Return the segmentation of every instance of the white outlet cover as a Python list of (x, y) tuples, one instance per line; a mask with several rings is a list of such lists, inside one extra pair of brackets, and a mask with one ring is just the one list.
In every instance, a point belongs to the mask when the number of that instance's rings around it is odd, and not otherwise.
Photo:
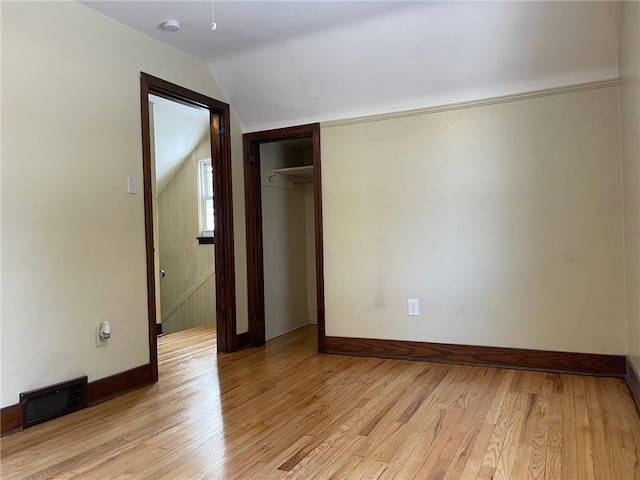
[(409, 316), (419, 316), (419, 300), (417, 299), (408, 299), (408, 312)]

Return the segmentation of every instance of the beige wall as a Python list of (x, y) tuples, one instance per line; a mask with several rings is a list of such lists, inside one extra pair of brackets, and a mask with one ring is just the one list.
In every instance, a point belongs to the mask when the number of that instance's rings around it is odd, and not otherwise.
[(211, 159), (210, 138), (208, 133), (184, 161), (178, 170), (158, 196), (158, 219), (160, 262), (160, 267), (167, 275), (160, 281), (161, 287), (160, 293), (163, 329), (164, 333), (171, 333), (193, 327), (216, 322), (214, 291), (204, 291), (210, 288), (215, 290), (214, 271), (214, 245), (199, 245), (197, 238), (200, 234), (198, 212), (198, 160)]
[[(600, 89), (444, 112), (335, 126), (322, 125), (322, 143), (326, 327), (327, 335), (454, 343), (600, 353), (624, 354), (627, 348), (624, 301), (623, 216), (621, 198), (618, 87)], [(420, 299), (420, 317), (407, 316), (407, 298)]]
[(276, 175), (269, 180), (273, 169), (302, 164), (302, 156), (297, 154), (286, 148), (286, 142), (277, 142), (260, 145), (262, 196), (263, 258), (265, 285), (265, 331), (267, 339), (273, 338), (300, 327), (309, 323), (307, 296), (306, 218), (305, 217), (305, 187), (296, 187), (289, 184), (291, 178), (281, 175)]
[(640, 371), (640, 3), (627, 1), (621, 3), (620, 48), (620, 75), (622, 82), (620, 90), (622, 154), (625, 218), (624, 216), (625, 239), (626, 282), (628, 336), (628, 352), (636, 368)]
[[(2, 293), (1, 407), (17, 403), (19, 392), (86, 374), (90, 381), (148, 363), (148, 333), (140, 120), (139, 78), (141, 70), (218, 99), (225, 100), (207, 67), (196, 59), (96, 13), (75, 2), (2, 2), (2, 276), (5, 280)], [(235, 118), (232, 126), (236, 251), (239, 325), (246, 325), (246, 281), (244, 261), (244, 204), (242, 188), (241, 131)], [(113, 336), (107, 347), (95, 348), (94, 329), (103, 320), (111, 321)], [(137, 176), (139, 194), (126, 194), (126, 175)]]

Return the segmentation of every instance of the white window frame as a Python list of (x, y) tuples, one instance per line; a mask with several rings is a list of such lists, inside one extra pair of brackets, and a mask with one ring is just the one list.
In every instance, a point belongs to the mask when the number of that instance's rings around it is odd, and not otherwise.
[(211, 159), (202, 159), (198, 161), (198, 210), (200, 235), (203, 237), (213, 237), (215, 228), (215, 213), (213, 218), (214, 226), (214, 230), (205, 230), (206, 222), (206, 201), (210, 199), (213, 200), (213, 195), (207, 195), (207, 170), (212, 164)]

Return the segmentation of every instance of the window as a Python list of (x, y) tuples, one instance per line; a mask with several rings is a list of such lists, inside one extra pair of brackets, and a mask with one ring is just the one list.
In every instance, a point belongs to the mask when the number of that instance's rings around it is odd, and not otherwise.
[(214, 232), (215, 228), (213, 196), (213, 189), (212, 166), (210, 159), (198, 161), (198, 173), (199, 221), (200, 235), (198, 238), (200, 244), (213, 243)]

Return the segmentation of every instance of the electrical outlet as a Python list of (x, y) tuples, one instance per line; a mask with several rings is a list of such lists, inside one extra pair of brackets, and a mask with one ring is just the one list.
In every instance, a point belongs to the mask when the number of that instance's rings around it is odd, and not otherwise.
[(419, 300), (417, 299), (408, 299), (408, 315), (411, 316), (419, 316)]
[(107, 346), (108, 342), (107, 340), (102, 338), (100, 335), (100, 326), (95, 327), (95, 335), (96, 347), (102, 347)]

